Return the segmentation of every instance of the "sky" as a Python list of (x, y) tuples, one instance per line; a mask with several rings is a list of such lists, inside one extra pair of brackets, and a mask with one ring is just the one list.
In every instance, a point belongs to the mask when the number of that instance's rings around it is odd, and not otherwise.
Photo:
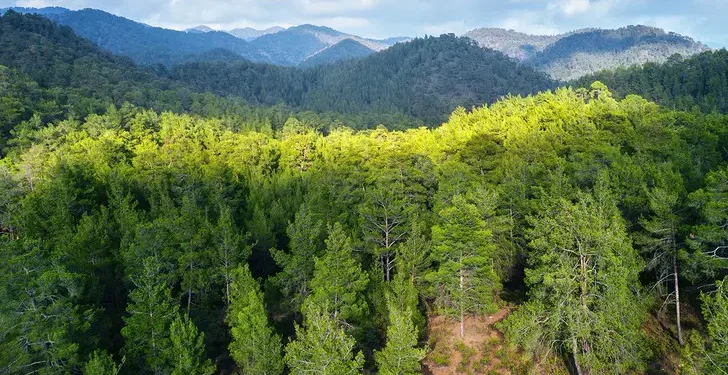
[(460, 34), (478, 27), (500, 27), (535, 34), (554, 34), (587, 27), (614, 28), (634, 24), (654, 26), (690, 36), (715, 48), (728, 46), (728, 30), (724, 27), (728, 16), (728, 0), (203, 0), (0, 0), (0, 7), (13, 6), (35, 7), (58, 6), (74, 9), (95, 8), (151, 25), (180, 30), (203, 24), (221, 30), (243, 27), (265, 28), (273, 26), (287, 27), (306, 23), (327, 26), (346, 32), (366, 37), (382, 38), (396, 36), (438, 35), (444, 33)]

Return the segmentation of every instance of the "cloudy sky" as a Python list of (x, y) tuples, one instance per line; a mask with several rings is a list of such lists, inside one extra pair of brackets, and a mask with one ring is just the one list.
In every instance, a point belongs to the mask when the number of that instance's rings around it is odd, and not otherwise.
[(550, 34), (588, 27), (614, 28), (631, 24), (645, 24), (688, 35), (715, 47), (728, 46), (728, 30), (724, 27), (728, 16), (728, 0), (203, 0), (0, 0), (0, 7), (16, 5), (31, 7), (60, 6), (73, 9), (96, 8), (152, 25), (176, 29), (182, 29), (204, 24), (220, 30), (247, 26), (261, 28), (279, 25), (283, 27), (306, 23), (329, 26), (343, 31), (368, 37), (439, 35), (448, 32), (459, 34), (477, 27), (502, 27), (530, 33)]

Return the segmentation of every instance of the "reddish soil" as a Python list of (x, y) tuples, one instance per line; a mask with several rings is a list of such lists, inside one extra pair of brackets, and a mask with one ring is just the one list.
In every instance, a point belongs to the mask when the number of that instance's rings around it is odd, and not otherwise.
[[(516, 350), (511, 348), (504, 342), (503, 335), (493, 326), (511, 313), (511, 308), (504, 308), (492, 315), (467, 317), (465, 321), (465, 337), (460, 337), (460, 322), (439, 316), (431, 316), (429, 320), (428, 329), (430, 340), (430, 352), (424, 363), (430, 374), (437, 375), (466, 374), (514, 374), (520, 372), (524, 365), (522, 357)], [(462, 361), (464, 357), (469, 357), (466, 361)]]

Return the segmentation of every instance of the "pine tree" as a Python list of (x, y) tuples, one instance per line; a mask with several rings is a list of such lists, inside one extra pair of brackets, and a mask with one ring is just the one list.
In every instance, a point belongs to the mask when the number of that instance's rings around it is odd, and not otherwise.
[(330, 306), (330, 310), (335, 321), (352, 323), (360, 320), (366, 316), (368, 311), (367, 303), (362, 293), (366, 289), (369, 279), (367, 274), (361, 270), (361, 266), (354, 256), (351, 241), (345, 234), (341, 225), (337, 223), (330, 229), (330, 234), (326, 242), (326, 251), (322, 258), (316, 258), (314, 276), (311, 282), (312, 295), (306, 301), (319, 306)]
[(229, 346), (230, 352), (243, 374), (258, 375), (278, 375), (282, 373), (284, 365), (282, 357), (282, 349), (281, 340), (269, 323), (264, 304), (263, 295), (258, 284), (253, 278), (247, 265), (243, 265), (234, 270), (231, 276), (231, 302), (228, 312), (227, 322), (231, 329), (232, 340)]
[(305, 375), (309, 374), (326, 375), (352, 375), (359, 374), (363, 368), (364, 358), (362, 352), (354, 353), (355, 339), (347, 335), (343, 328), (331, 316), (331, 312), (312, 303), (307, 303), (304, 307), (305, 327), (296, 326), (296, 339), (288, 344), (285, 349), (285, 361), (292, 375)]
[(294, 221), (288, 225), (287, 233), (290, 240), (288, 252), (273, 249), (272, 254), (276, 264), (283, 270), (273, 277), (273, 282), (290, 301), (291, 308), (296, 311), (300, 311), (301, 306), (306, 297), (310, 294), (310, 283), (314, 273), (315, 263), (315, 258), (321, 254), (322, 248), (321, 244), (324, 231), (323, 221), (315, 221), (309, 209), (304, 206), (297, 213)]
[(451, 204), (439, 211), (439, 224), (432, 228), (432, 232), (434, 248), (432, 258), (438, 265), (436, 270), (427, 275), (427, 280), (432, 284), (437, 306), (442, 313), (458, 317), (461, 323), (460, 332), (462, 337), (465, 333), (465, 316), (472, 313), (486, 313), (496, 309), (495, 294), (500, 288), (500, 282), (493, 269), (492, 254), (494, 250), (491, 232), (488, 230), (477, 206), (469, 201), (462, 195), (455, 195)]
[(662, 189), (655, 189), (649, 193), (649, 200), (650, 208), (653, 214), (649, 219), (643, 218), (639, 221), (646, 233), (642, 236), (638, 236), (637, 241), (643, 245), (648, 259), (647, 268), (656, 272), (658, 279), (658, 286), (662, 286), (665, 280), (671, 280), (673, 285), (673, 292), (666, 298), (675, 300), (675, 309), (678, 341), (682, 346), (683, 340), (681, 321), (679, 277), (678, 259), (679, 260), (677, 235), (681, 221), (679, 216), (675, 213), (678, 201), (678, 194)]
[(387, 329), (387, 337), (386, 346), (380, 351), (375, 352), (375, 358), (379, 371), (379, 375), (415, 375), (420, 373), (421, 368), (420, 361), (426, 356), (426, 350), (421, 348), (417, 348), (418, 337), (418, 333), (413, 320), (413, 314), (411, 309), (401, 310), (391, 298), (388, 298), (389, 318), (389, 325)]
[(707, 374), (724, 375), (728, 369), (728, 276), (724, 280), (716, 283), (717, 289), (713, 294), (705, 294), (702, 296), (703, 304), (703, 314), (707, 322), (708, 335), (710, 339), (710, 348), (708, 351), (706, 365)]
[(79, 361), (79, 353), (83, 340), (91, 338), (89, 328), (93, 318), (93, 310), (85, 310), (78, 303), (83, 291), (82, 279), (60, 266), (51, 264), (49, 252), (43, 250), (37, 242), (26, 240), (11, 240), (0, 236), (0, 256), (3, 260), (0, 264), (0, 354), (0, 372), (14, 373), (68, 373), (83, 364)]
[(215, 368), (209, 359), (205, 359), (204, 334), (200, 332), (188, 316), (178, 316), (170, 325), (170, 336), (171, 346), (169, 351), (163, 354), (168, 358), (169, 365), (172, 370), (170, 375), (185, 375), (189, 374), (206, 375), (211, 375), (215, 372)]
[(619, 212), (613, 200), (602, 191), (594, 197), (587, 193), (579, 193), (576, 203), (559, 197), (548, 203), (539, 216), (528, 218), (533, 228), (529, 233), (531, 250), (526, 281), (530, 287), (529, 300), (506, 320), (504, 326), (510, 339), (532, 352), (544, 353), (550, 350), (562, 350), (571, 356), (576, 373), (622, 374), (643, 368), (646, 355), (644, 341), (640, 328), (646, 316), (647, 302), (633, 291), (639, 286), (638, 275), (643, 266), (632, 247)]
[(119, 373), (121, 366), (117, 366), (112, 357), (106, 351), (95, 351), (91, 356), (88, 362), (84, 365), (83, 375), (116, 375)]
[(125, 341), (123, 352), (138, 369), (148, 369), (157, 374), (167, 372), (166, 354), (172, 349), (169, 334), (170, 325), (177, 315), (177, 304), (165, 282), (166, 276), (162, 274), (160, 262), (152, 257), (143, 260), (143, 268), (137, 276), (130, 278), (136, 288), (129, 293), (129, 304), (127, 308), (127, 315), (124, 319), (126, 325), (121, 331)]
[(232, 273), (241, 260), (247, 259), (250, 254), (250, 249), (248, 246), (242, 252), (240, 248), (242, 240), (241, 236), (237, 233), (230, 208), (224, 204), (220, 204), (220, 215), (214, 232), (217, 248), (217, 255), (216, 259), (217, 263), (218, 275), (222, 276), (225, 286), (225, 298), (226, 306), (230, 306), (230, 294)]

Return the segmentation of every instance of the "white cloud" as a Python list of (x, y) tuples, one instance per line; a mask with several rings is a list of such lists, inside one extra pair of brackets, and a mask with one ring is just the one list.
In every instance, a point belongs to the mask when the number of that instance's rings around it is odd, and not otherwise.
[(557, 8), (567, 16), (572, 16), (585, 13), (589, 11), (591, 7), (591, 4), (589, 0), (568, 0), (557, 5)]

